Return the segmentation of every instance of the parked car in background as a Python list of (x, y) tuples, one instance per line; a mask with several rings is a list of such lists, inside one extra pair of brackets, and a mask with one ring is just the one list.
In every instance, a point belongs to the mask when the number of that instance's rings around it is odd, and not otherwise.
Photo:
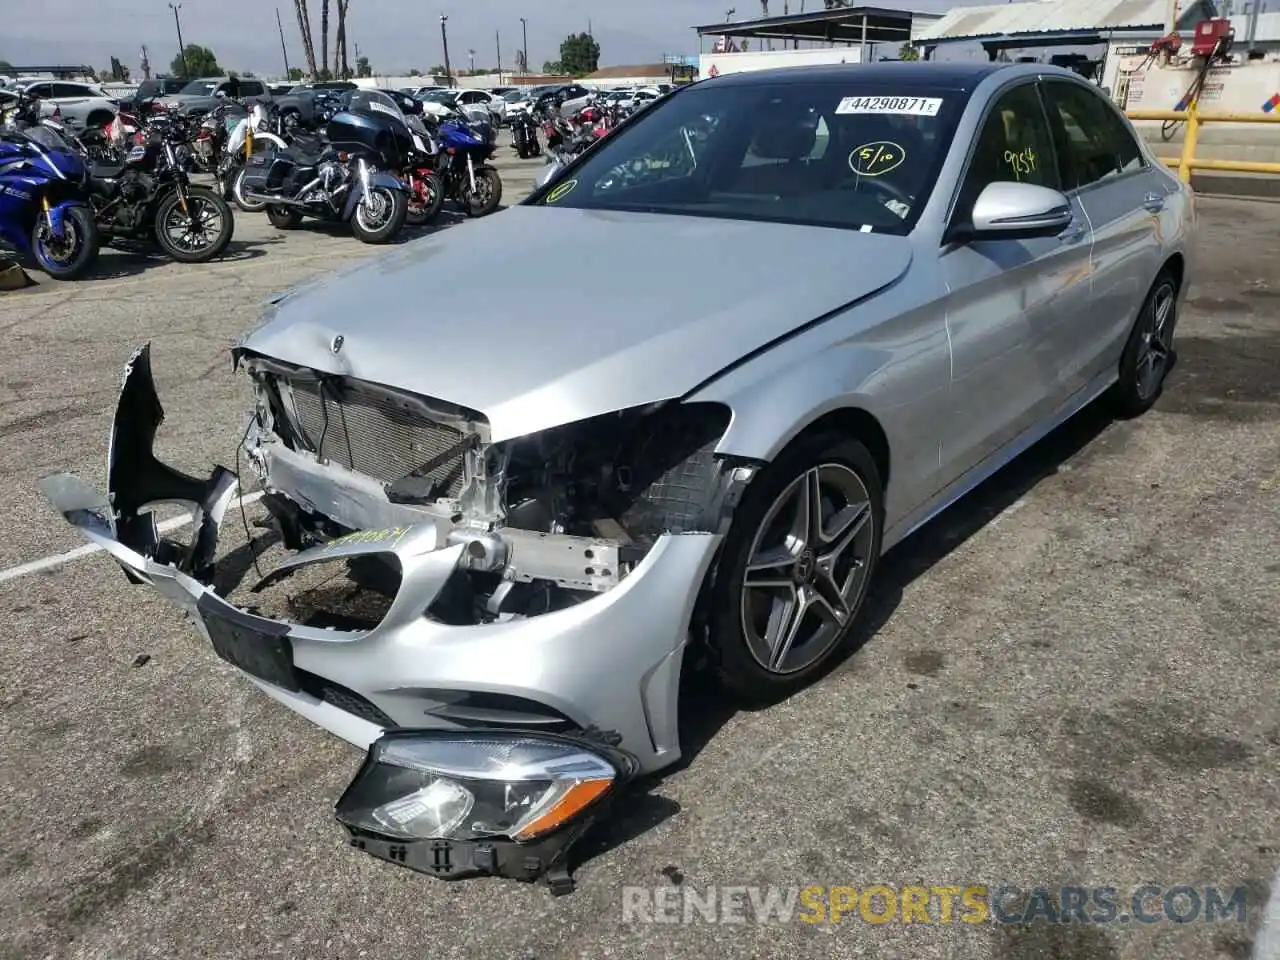
[(115, 117), (120, 105), (119, 99), (111, 97), (98, 84), (56, 80), (41, 80), (25, 86), (27, 95), (40, 99), (40, 112), (42, 116), (50, 116), (56, 112), (60, 113), (64, 123), (75, 129), (106, 126)]
[(134, 92), (123, 99), (122, 103), (127, 105), (136, 111), (141, 104), (153, 99), (158, 99), (178, 93), (190, 82), (186, 79), (171, 77), (158, 77), (142, 81)]
[(495, 127), (500, 126), (505, 122), (507, 110), (506, 101), (500, 96), (493, 94), (488, 91), (475, 89), (451, 89), (455, 98), (462, 106), (482, 106), (489, 112), (491, 122)]
[(206, 113), (217, 105), (220, 93), (231, 99), (270, 102), (273, 98), (263, 82), (254, 78), (241, 78), (229, 77), (203, 78), (189, 81), (178, 93), (165, 96), (159, 101), (162, 107), (183, 115)]
[(315, 118), (317, 101), (323, 101), (330, 97), (339, 96), (359, 88), (353, 83), (346, 81), (317, 81), (293, 85), (285, 95), (273, 98), (272, 102), (278, 109), (281, 120), (290, 128), (296, 122), (305, 125), (311, 124)]
[(445, 117), (453, 113), (458, 113), (470, 120), (484, 122), (496, 129), (493, 115), (486, 105), (475, 103), (462, 103), (457, 100), (456, 91), (446, 88), (441, 88), (428, 91), (414, 98), (422, 103), (424, 112), (437, 118)]

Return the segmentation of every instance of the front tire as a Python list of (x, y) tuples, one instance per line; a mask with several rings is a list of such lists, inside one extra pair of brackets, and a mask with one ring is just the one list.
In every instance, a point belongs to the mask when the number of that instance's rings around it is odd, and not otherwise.
[(185, 210), (178, 190), (173, 190), (159, 203), (155, 218), (155, 235), (160, 246), (173, 260), (183, 263), (203, 263), (213, 259), (223, 253), (230, 242), (234, 229), (234, 214), (226, 201), (214, 191), (200, 187), (190, 187), (187, 192)]
[(502, 196), (502, 181), (496, 169), (483, 165), (475, 170), (475, 192), (472, 191), (469, 180), (466, 175), (462, 175), (463, 205), (469, 215), (473, 217), (481, 217), (493, 212), (500, 204)]
[(443, 189), (439, 177), (434, 174), (429, 174), (421, 179), (421, 192), (425, 194), (425, 198), (420, 199), (416, 196), (407, 203), (406, 223), (412, 226), (424, 226), (434, 221), (439, 214), (443, 204)]
[(63, 211), (63, 238), (60, 242), (52, 234), (45, 216), (39, 215), (32, 232), (32, 250), (38, 266), (51, 278), (59, 280), (74, 280), (83, 277), (96, 261), (100, 246), (100, 238), (93, 213), (87, 206), (74, 205)]
[(268, 206), (267, 202), (250, 200), (245, 197), (243, 189), (243, 180), (247, 169), (241, 164), (232, 180), (230, 192), (235, 203), (243, 212), (256, 213), (266, 210)]
[(363, 197), (357, 204), (351, 219), (352, 230), (357, 239), (368, 244), (382, 244), (390, 242), (399, 234), (405, 224), (408, 211), (408, 200), (404, 191), (375, 185), (369, 196)]
[(812, 683), (849, 642), (880, 554), (884, 512), (882, 482), (873, 458), (861, 442), (820, 434), (797, 441), (750, 483), (737, 509), (710, 587), (708, 621), (712, 660), (722, 685), (741, 700), (753, 704), (774, 702)]
[(1112, 396), (1117, 415), (1122, 418), (1131, 418), (1143, 414), (1153, 406), (1161, 394), (1165, 380), (1176, 359), (1173, 341), (1176, 319), (1178, 284), (1171, 271), (1163, 270), (1157, 277), (1141, 309), (1122, 354), (1118, 379), (1112, 389)]

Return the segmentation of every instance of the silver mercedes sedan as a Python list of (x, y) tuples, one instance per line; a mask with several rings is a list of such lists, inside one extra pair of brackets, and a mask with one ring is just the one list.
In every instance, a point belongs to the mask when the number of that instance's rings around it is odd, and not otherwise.
[[(107, 495), (63, 474), (43, 483), (50, 501), (126, 570), (185, 609), (215, 651), (270, 696), (368, 753), (336, 811), (356, 847), (434, 875), (547, 876), (562, 890), (564, 850), (628, 779), (679, 759), (679, 679), (689, 651), (705, 653), (725, 687), (743, 701), (773, 701), (814, 680), (846, 648), (883, 553), (1086, 405), (1101, 400), (1127, 418), (1151, 407), (1173, 363), (1175, 318), (1191, 277), (1192, 195), (1150, 153), (1112, 102), (1077, 75), (1044, 66), (890, 64), (783, 69), (715, 78), (678, 91), (609, 134), (514, 209), (410, 244), (279, 297), (233, 351), (257, 392), (242, 455), (251, 477), (219, 467), (203, 480), (157, 461), (152, 443), (163, 416), (144, 347), (127, 364), (110, 446)], [(239, 483), (256, 482), (289, 554), (252, 589), (268, 595), (321, 568), (371, 599), (354, 614), (271, 617), (216, 583), (218, 530)], [(160, 537), (151, 506), (175, 500), (193, 507), (193, 537), (183, 544)], [(452, 282), (487, 261), (511, 265), (486, 287)]]

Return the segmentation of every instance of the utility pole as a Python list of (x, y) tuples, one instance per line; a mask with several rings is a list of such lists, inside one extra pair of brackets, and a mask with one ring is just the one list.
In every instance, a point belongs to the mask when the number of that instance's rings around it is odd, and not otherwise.
[(185, 53), (185, 46), (182, 39), (179, 15), (179, 11), (182, 5), (181, 3), (175, 4), (171, 2), (167, 5), (174, 11), (175, 23), (184, 78), (189, 75), (189, 71)]
[(500, 31), (495, 30), (495, 35), (497, 59), (497, 66), (499, 83), (502, 83), (502, 72), (501, 49)]
[(149, 59), (148, 50), (146, 45), (142, 45), (141, 50), (141, 67), (144, 80), (151, 80), (151, 68)]
[(277, 21), (280, 38), (285, 69), (285, 80), (290, 79), (290, 69), (288, 59), (287, 52), (280, 14), (277, 6), (275, 13)]
[(525, 74), (529, 73), (527, 38), (527, 18), (520, 17), (520, 21), (522, 25), (522, 53), (523, 69)]
[(449, 55), (447, 39), (447, 15), (441, 14), (440, 19), (446, 80), (447, 85), (453, 87), (453, 79)]
[(476, 52), (473, 48), (468, 50), (469, 60), (469, 70), (473, 75), (475, 71), (475, 56)]

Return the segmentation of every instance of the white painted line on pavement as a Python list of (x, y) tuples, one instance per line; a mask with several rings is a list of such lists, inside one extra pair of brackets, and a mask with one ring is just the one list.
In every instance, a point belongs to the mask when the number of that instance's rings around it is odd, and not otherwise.
[(1269, 899), (1263, 913), (1255, 942), (1252, 960), (1280, 960), (1280, 870), (1272, 881)]
[[(96, 544), (91, 543), (66, 552), (42, 558), (0, 571), (0, 583), (61, 566), (103, 550)], [(157, 523), (157, 530), (162, 533), (169, 533), (191, 523), (191, 516), (179, 516)], [(263, 495), (263, 491), (257, 491), (232, 500), (229, 509), (248, 505), (260, 499)]]

